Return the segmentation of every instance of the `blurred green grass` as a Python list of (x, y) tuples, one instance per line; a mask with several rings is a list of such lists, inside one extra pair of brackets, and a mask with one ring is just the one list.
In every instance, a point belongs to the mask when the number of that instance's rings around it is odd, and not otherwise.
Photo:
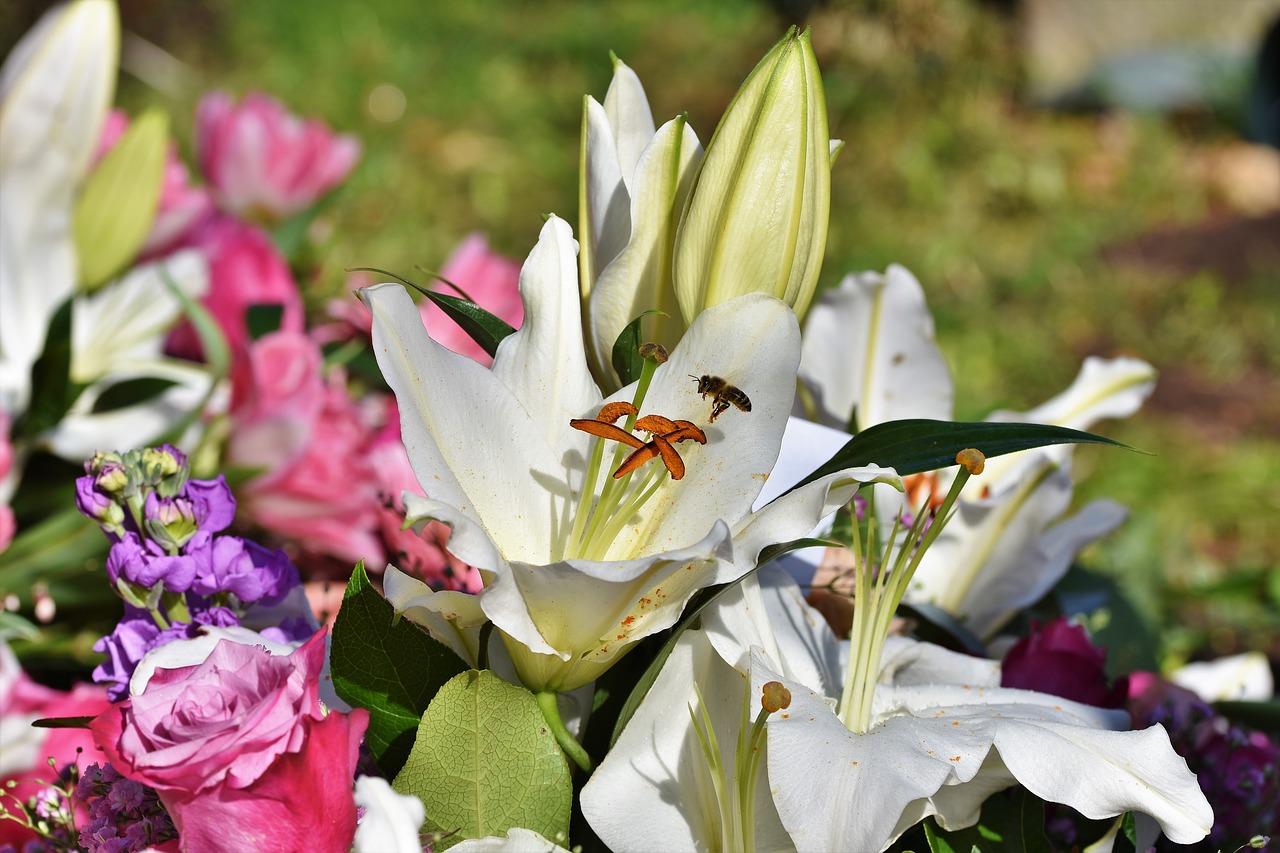
[[(959, 390), (956, 417), (977, 420), (995, 407), (1027, 409), (1067, 386), (1085, 355), (1140, 355), (1183, 384), (1126, 422), (1102, 425), (1108, 435), (1158, 454), (1150, 457), (1084, 448), (1077, 453), (1081, 501), (1108, 495), (1132, 507), (1130, 523), (1084, 555), (1091, 568), (1115, 577), (1164, 640), (1165, 661), (1262, 647), (1280, 661), (1280, 449), (1276, 419), (1255, 414), (1280, 411), (1275, 375), (1280, 359), (1274, 265), (1232, 283), (1212, 273), (1174, 273), (1112, 262), (1101, 250), (1160, 226), (1189, 226), (1224, 210), (1203, 170), (1206, 153), (1231, 141), (1232, 130), (1209, 116), (1188, 123), (1147, 116), (1066, 115), (1031, 110), (1019, 100), (1021, 77), (1015, 22), (1000, 7), (965, 0), (848, 0), (822, 5), (809, 18), (827, 89), (832, 133), (848, 141), (833, 174), (832, 224), (823, 284), (834, 285), (845, 272), (903, 263), (924, 283)], [(659, 122), (684, 111), (705, 143), (740, 80), (789, 23), (760, 2), (475, 2), (255, 3), (208, 0), (191, 5), (125, 0), (125, 27), (183, 60), (191, 78), (167, 94), (123, 74), (120, 99), (130, 109), (157, 102), (168, 108), (188, 153), (194, 106), (203, 89), (263, 90), (364, 140), (365, 160), (315, 228), (324, 244), (323, 273), (307, 286), (312, 306), (345, 289), (344, 267), (372, 266), (411, 274), (415, 266), (437, 269), (463, 234), (481, 229), (499, 251), (521, 258), (533, 243), (545, 211), (576, 221), (579, 120), (584, 92), (602, 98), (610, 78), (610, 49), (640, 73)], [(369, 96), (380, 86), (395, 87), (405, 98), (404, 114), (390, 123), (373, 117)]]

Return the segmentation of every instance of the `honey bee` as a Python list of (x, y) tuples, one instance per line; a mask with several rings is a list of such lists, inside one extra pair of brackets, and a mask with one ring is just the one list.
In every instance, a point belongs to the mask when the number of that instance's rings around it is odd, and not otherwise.
[(717, 417), (728, 409), (731, 404), (743, 412), (751, 412), (751, 403), (747, 394), (721, 377), (708, 375), (697, 377), (690, 375), (697, 383), (697, 391), (704, 399), (709, 395), (713, 395), (713, 403), (712, 410), (708, 423), (714, 422)]

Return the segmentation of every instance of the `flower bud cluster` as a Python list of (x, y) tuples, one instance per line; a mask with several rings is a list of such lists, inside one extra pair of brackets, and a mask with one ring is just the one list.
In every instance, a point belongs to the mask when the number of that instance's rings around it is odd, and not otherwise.
[[(229, 627), (239, 625), (246, 610), (255, 603), (270, 606), (280, 603), (300, 582), (297, 570), (282, 551), (267, 549), (252, 541), (222, 533), (234, 520), (236, 502), (223, 477), (212, 480), (190, 480), (186, 456), (169, 445), (144, 450), (97, 454), (77, 482), (77, 504), (83, 514), (99, 522), (113, 543), (106, 561), (106, 570), (113, 587), (126, 603), (125, 615), (113, 632), (93, 646), (108, 657), (94, 672), (95, 681), (109, 684), (109, 694), (115, 702), (128, 694), (128, 682), (138, 661), (150, 650), (171, 640), (192, 638), (205, 626)], [(285, 625), (280, 639), (302, 639), (312, 633), (307, 625)]]
[(177, 837), (177, 832), (154, 789), (120, 775), (110, 763), (100, 767), (96, 762), (84, 771), (76, 787), (75, 797), (87, 806), (90, 822), (79, 831), (79, 845), (89, 853), (128, 853), (145, 850)]

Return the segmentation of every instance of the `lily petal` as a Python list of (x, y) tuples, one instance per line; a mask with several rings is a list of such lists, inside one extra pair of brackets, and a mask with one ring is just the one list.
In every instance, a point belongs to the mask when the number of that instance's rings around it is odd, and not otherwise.
[(613, 64), (613, 77), (604, 102), (604, 109), (614, 140), (623, 181), (629, 192), (633, 191), (633, 178), (642, 154), (654, 138), (655, 124), (643, 86), (634, 71), (622, 61), (615, 58)]
[(702, 149), (694, 132), (681, 117), (663, 125), (637, 163), (631, 187), (630, 236), (625, 248), (605, 267), (591, 287), (588, 314), (591, 324), (592, 357), (597, 376), (615, 377), (611, 361), (613, 344), (626, 326), (648, 309), (663, 311), (667, 317), (653, 315), (644, 322), (645, 338), (673, 349), (686, 328), (675, 295), (670, 258), (678, 222)]
[(837, 288), (826, 291), (806, 319), (799, 376), (813, 395), (817, 420), (845, 430), (856, 412), (858, 431), (889, 420), (914, 418), (951, 419), (954, 391), (948, 367), (935, 339), (934, 323), (918, 280), (905, 268), (893, 263), (883, 275), (875, 272), (848, 275)]
[(42, 350), (50, 317), (75, 290), (77, 267), (72, 236), (72, 216), (76, 189), (94, 150), (113, 95), (119, 44), (119, 25), (115, 4), (104, 0), (85, 0), (52, 8), (12, 51), (0, 74), (0, 322), (0, 407), (9, 412), (24, 409), (28, 401), (30, 368)]
[(605, 108), (591, 96), (584, 98), (579, 199), (580, 213), (579, 230), (582, 243), (579, 261), (581, 297), (585, 300), (600, 273), (626, 245), (631, 229), (629, 206), (630, 201), (619, 160), (616, 140)]

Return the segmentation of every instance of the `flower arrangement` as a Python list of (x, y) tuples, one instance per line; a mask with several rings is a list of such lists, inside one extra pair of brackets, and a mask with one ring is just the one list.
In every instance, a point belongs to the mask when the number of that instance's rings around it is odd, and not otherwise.
[(1077, 552), (1124, 521), (1120, 505), (1096, 500), (1064, 519), (1073, 491), (1071, 447), (1115, 443), (1084, 430), (1136, 411), (1153, 388), (1155, 370), (1139, 359), (1087, 360), (1068, 390), (1031, 411), (953, 423), (953, 390), (920, 282), (900, 265), (819, 290), (834, 158), (820, 74), (807, 33), (789, 31), (748, 75), (705, 148), (683, 116), (658, 126), (636, 72), (616, 58), (606, 99), (584, 103), (578, 226), (550, 214), (523, 265), (494, 255), (474, 236), (440, 270), (441, 288), (371, 269), (353, 273), (359, 299), (327, 306), (328, 322), (310, 326), (298, 280), (310, 256), (280, 250), (358, 163), (360, 144), (263, 96), (208, 95), (196, 112), (197, 186), (175, 153), (163, 115), (109, 112), (119, 23), (110, 0), (78, 0), (51, 10), (6, 60), (0, 125), (3, 345), (0, 354), (0, 584), (45, 624), (70, 600), (111, 621), (95, 639), (92, 683), (65, 693), (34, 684), (0, 637), (0, 843), (30, 851), (815, 850), (1079, 849), (1266, 848), (1280, 798), (1275, 739), (1207, 704), (1217, 698), (1269, 698), (1269, 671), (1252, 658), (1242, 692), (1204, 697), (1141, 672), (1113, 680), (1084, 627), (1060, 615), (1011, 636), (1017, 618), (1061, 583)]

